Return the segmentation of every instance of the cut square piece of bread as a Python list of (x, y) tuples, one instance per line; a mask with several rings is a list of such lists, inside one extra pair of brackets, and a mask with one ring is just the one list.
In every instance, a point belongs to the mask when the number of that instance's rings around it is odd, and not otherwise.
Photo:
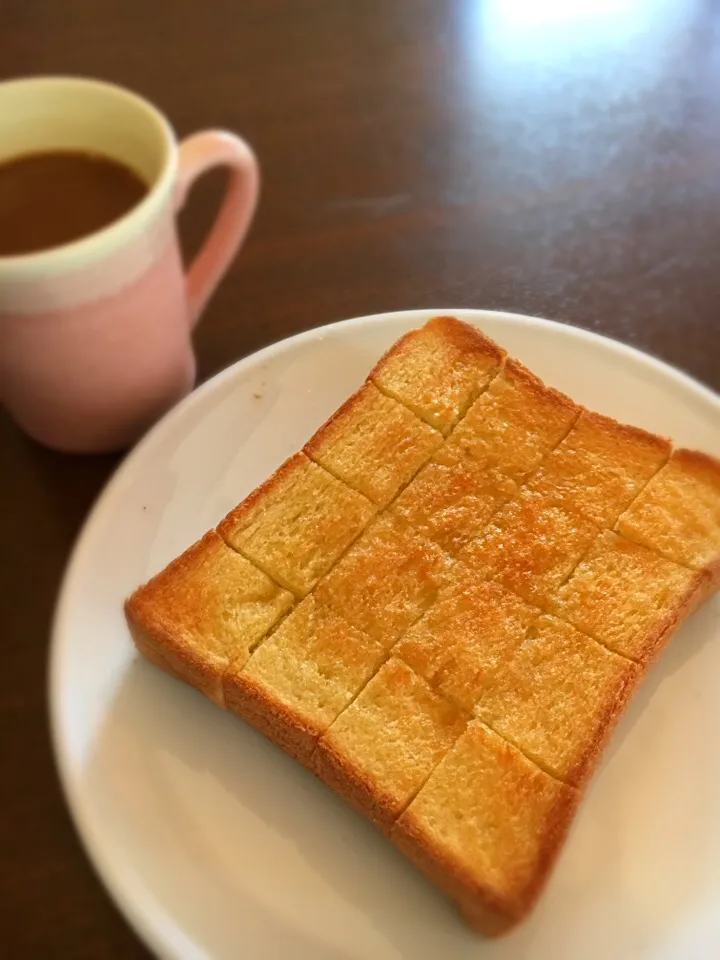
[(544, 456), (563, 439), (579, 415), (580, 409), (565, 395), (549, 387), (517, 361), (508, 359), (501, 373), (470, 408), (447, 442), (450, 448), (458, 448), (487, 468), (495, 469), (518, 481), (524, 480), (538, 465)]
[(294, 602), (292, 594), (280, 587), (249, 561), (228, 547), (212, 530), (138, 590), (126, 602), (125, 609), (132, 636), (139, 650), (152, 662), (200, 690), (223, 707), (222, 675), (229, 664), (245, 664), (252, 649)]
[(315, 593), (318, 602), (333, 606), (356, 627), (380, 642), (388, 651), (398, 638), (434, 601), (440, 588), (446, 581), (451, 561), (438, 546), (415, 532), (395, 518), (384, 516), (375, 521), (326, 577), (319, 583)]
[(413, 625), (394, 647), (393, 654), (406, 662), (445, 696), (470, 712), (497, 671), (512, 658), (532, 622), (540, 615), (540, 610), (529, 605), (497, 583), (489, 581), (460, 568), (455, 568), (453, 585), (442, 590), (437, 600), (417, 623)]
[(448, 449), (446, 445), (441, 448), (431, 462), (425, 465), (392, 505), (392, 512), (401, 517), (417, 530), (438, 544), (453, 557), (465, 545), (480, 534), (497, 509), (516, 495), (518, 488), (514, 481), (496, 470), (492, 470), (466, 456), (458, 449)]
[(387, 830), (402, 811), (465, 728), (467, 718), (455, 706), (434, 692), (426, 682), (399, 660), (392, 658), (384, 664), (352, 703), (338, 718), (319, 742), (312, 760), (313, 768), (322, 779), (354, 807), (367, 815), (380, 827)]
[(305, 453), (324, 468), (375, 503), (384, 506), (404, 487), (443, 441), (443, 436), (400, 403), (381, 392), (369, 381), (349, 399), (315, 434), (304, 448)]
[(265, 482), (236, 507), (219, 525), (218, 532), (228, 544), (253, 562), (279, 583), (300, 597), (305, 596), (367, 525), (377, 509), (370, 501), (300, 453), (291, 457)]
[(545, 608), (550, 594), (567, 579), (592, 542), (600, 532), (599, 528), (581, 512), (548, 500), (527, 490), (521, 490), (521, 494), (497, 513), (481, 537), (469, 544), (459, 555), (459, 560), (475, 571), (498, 580), (529, 603)]
[(592, 767), (639, 677), (638, 665), (613, 652), (557, 618), (545, 615), (533, 624), (512, 658), (499, 669), (475, 709), (476, 715), (550, 774), (570, 784), (579, 784)]
[(669, 461), (648, 484), (618, 521), (617, 530), (625, 537), (652, 549), (673, 561), (695, 569), (709, 571), (712, 579), (710, 589), (720, 584), (720, 461), (699, 452), (683, 449), (674, 450)]
[(612, 526), (639, 491), (670, 457), (670, 443), (665, 439), (631, 426), (621, 424), (610, 418), (585, 411), (555, 450), (550, 453), (528, 484), (528, 488), (549, 499), (570, 503), (583, 511), (587, 517), (601, 527)]
[(550, 609), (557, 615), (618, 653), (638, 661), (652, 659), (692, 607), (707, 585), (709, 574), (692, 570), (677, 564), (642, 546), (608, 531), (594, 542), (567, 582), (560, 587), (550, 601)]
[(245, 664), (239, 664), (227, 670), (223, 682), (226, 706), (250, 722), (297, 759), (306, 764), (319, 738), (375, 672), (386, 656), (382, 645), (355, 628), (333, 609), (319, 605), (311, 593), (296, 606), (268, 638), (264, 640)]
[(452, 317), (434, 317), (422, 327), (406, 334), (384, 355), (368, 376), (385, 394), (398, 400), (433, 427), (447, 434), (500, 369), (505, 353), (501, 348), (477, 329)]
[(460, 906), (462, 913), (482, 934), (498, 935), (529, 911), (542, 889), (565, 836), (579, 798), (576, 790), (546, 774), (514, 747), (478, 721), (473, 721), (397, 821), (390, 838), (411, 861)]

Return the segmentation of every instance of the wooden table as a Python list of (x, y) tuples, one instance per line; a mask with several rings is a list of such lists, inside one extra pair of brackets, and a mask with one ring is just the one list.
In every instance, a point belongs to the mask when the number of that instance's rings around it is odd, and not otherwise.
[[(420, 306), (478, 306), (549, 316), (608, 334), (653, 353), (720, 389), (720, 9), (714, 0), (660, 0), (635, 4), (517, 0), (228, 0), (156, 2), (149, 0), (8, 0), (0, 6), (0, 65), (4, 75), (68, 72), (100, 76), (140, 90), (170, 115), (181, 135), (209, 125), (239, 130), (255, 145), (264, 173), (264, 195), (250, 240), (198, 329), (197, 348), (203, 378), (271, 341), (342, 317)], [(3, 650), (0, 684), (2, 791), (0, 818), (0, 894), (4, 956), (115, 960), (148, 956), (101, 889), (74, 835), (55, 778), (47, 728), (45, 676), (49, 621), (63, 566), (87, 509), (117, 462), (115, 457), (71, 458), (35, 447), (0, 414)], [(189, 249), (197, 244), (219, 195), (221, 180), (201, 184), (182, 222)]]

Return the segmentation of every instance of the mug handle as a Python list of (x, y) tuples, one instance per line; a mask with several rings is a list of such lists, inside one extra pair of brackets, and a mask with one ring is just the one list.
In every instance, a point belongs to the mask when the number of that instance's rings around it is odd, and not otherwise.
[(222, 131), (209, 130), (197, 133), (183, 140), (178, 146), (178, 169), (174, 193), (175, 213), (183, 207), (190, 189), (197, 178), (210, 169), (221, 165), (229, 169), (229, 182), (216, 219), (206, 239), (187, 271), (186, 288), (190, 325), (194, 327), (236, 253), (248, 230), (256, 205), (259, 187), (259, 172), (255, 155), (247, 143), (236, 135)]

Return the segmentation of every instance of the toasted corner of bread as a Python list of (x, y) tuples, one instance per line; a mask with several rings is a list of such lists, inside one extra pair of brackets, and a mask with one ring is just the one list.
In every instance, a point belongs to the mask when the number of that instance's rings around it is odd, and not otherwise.
[(210, 531), (147, 583), (136, 590), (126, 602), (125, 609), (132, 636), (139, 650), (150, 660), (167, 671), (199, 689), (222, 706), (222, 674), (230, 663), (246, 661), (253, 646), (293, 604), (293, 596), (225, 544), (215, 531)]
[(695, 451), (680, 448), (675, 450), (667, 463), (649, 482), (618, 520), (617, 530), (625, 537), (647, 547), (680, 564), (699, 570), (706, 570), (711, 576), (709, 590), (720, 586), (720, 461), (708, 455)]
[(393, 842), (409, 859), (459, 906), (464, 916), (483, 934), (493, 936), (508, 929), (528, 913), (542, 889), (571, 822), (579, 798), (578, 791), (550, 777), (523, 754), (479, 721), (472, 721), (397, 821), (390, 836)]
[(227, 543), (269, 574), (276, 581), (299, 597), (305, 596), (370, 521), (377, 509), (366, 497), (351, 488), (299, 452), (290, 458), (266, 481), (237, 506), (218, 526), (218, 532)]
[(538, 465), (546, 454), (564, 438), (579, 415), (580, 409), (570, 398), (546, 385), (516, 360), (508, 359), (501, 372), (472, 405), (449, 439), (448, 446), (461, 448), (467, 455), (487, 467), (496, 469), (517, 481), (523, 481)]
[(500, 369), (506, 353), (474, 326), (449, 316), (434, 317), (422, 327), (411, 331), (398, 340), (373, 368), (369, 377), (383, 392), (401, 402), (427, 423), (447, 435)]

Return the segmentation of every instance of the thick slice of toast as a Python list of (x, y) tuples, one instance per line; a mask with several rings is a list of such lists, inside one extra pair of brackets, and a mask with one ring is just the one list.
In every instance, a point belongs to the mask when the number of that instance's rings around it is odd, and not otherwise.
[(247, 662), (235, 662), (224, 674), (223, 687), (226, 706), (244, 717), (294, 757), (307, 764), (317, 741), (375, 672), (385, 658), (385, 650), (382, 644), (352, 626), (333, 608), (320, 605), (312, 594), (299, 603), (267, 640), (258, 647)]
[(527, 913), (536, 900), (559, 851), (579, 799), (577, 791), (546, 774), (513, 746), (475, 719), (469, 726), (396, 822), (391, 835), (392, 842), (459, 905), (469, 922), (484, 934), (493, 936), (501, 933)]
[(369, 377), (385, 394), (398, 400), (433, 427), (447, 435), (470, 405), (497, 374), (505, 356), (505, 352), (477, 329), (451, 317), (435, 317), (420, 328), (401, 337), (373, 368)]
[(524, 480), (565, 436), (580, 414), (580, 409), (565, 395), (549, 387), (517, 361), (511, 359), (506, 361), (501, 373), (471, 407), (448, 441), (449, 449), (459, 448), (486, 468), (495, 469), (518, 481)]
[(145, 585), (137, 589), (126, 603), (126, 611), (134, 641), (146, 657), (168, 672), (193, 685), (223, 706), (222, 677), (229, 664), (245, 664), (253, 648), (281, 616), (293, 606), (294, 598), (250, 562), (227, 546), (215, 531), (210, 531)]
[(280, 584), (301, 597), (305, 596), (363, 530), (377, 510), (370, 501), (300, 453), (290, 458), (263, 484), (232, 511), (219, 525), (218, 532), (229, 545), (252, 561)]
[(126, 607), (133, 638), (145, 656), (248, 720), (372, 819), (459, 907), (475, 928), (497, 934), (525, 916), (545, 883), (585, 785), (628, 698), (652, 660), (687, 614), (720, 585), (720, 463), (700, 453), (669, 450), (668, 441), (588, 412), (545, 384), (478, 331), (446, 316), (404, 336), (374, 368), (366, 385), (298, 453), (235, 509), (211, 532), (130, 598)]
[(365, 383), (316, 433), (304, 447), (304, 452), (312, 459), (373, 502), (382, 506), (390, 502), (430, 457), (443, 440), (442, 434), (418, 418), (399, 402), (383, 394), (371, 383)]
[(319, 741), (311, 764), (319, 776), (354, 807), (364, 813), (382, 828), (389, 828), (463, 731), (468, 719), (456, 706), (439, 695), (420, 677), (400, 660), (391, 657), (378, 671), (348, 708), (337, 718), (328, 731)]

